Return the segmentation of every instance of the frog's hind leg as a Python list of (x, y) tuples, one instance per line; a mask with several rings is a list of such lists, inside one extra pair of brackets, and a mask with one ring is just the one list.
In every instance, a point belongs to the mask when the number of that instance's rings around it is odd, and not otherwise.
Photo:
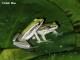
[(17, 39), (19, 35), (18, 33), (13, 39), (13, 45), (14, 45), (20, 48), (29, 49), (31, 47), (29, 43), (26, 41), (17, 41)]
[(18, 42), (17, 41), (13, 42), (14, 45), (20, 48), (29, 49), (31, 47), (29, 43), (26, 41), (20, 41)]

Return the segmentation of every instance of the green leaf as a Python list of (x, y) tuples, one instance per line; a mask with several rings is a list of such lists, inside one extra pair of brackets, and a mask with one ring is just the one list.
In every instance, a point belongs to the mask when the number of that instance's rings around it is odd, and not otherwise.
[(4, 49), (0, 55), (0, 60), (27, 60), (32, 58), (38, 56), (38, 55), (31, 52), (27, 52), (27, 50), (17, 49)]
[(42, 56), (41, 56), (37, 58), (31, 59), (34, 60), (80, 60), (80, 54), (79, 53), (74, 51), (74, 52), (61, 53), (57, 54), (49, 54)]
[(3, 48), (8, 48), (13, 47), (12, 40), (16, 33), (21, 32), (34, 18), (39, 17), (46, 18), (45, 24), (46, 23), (48, 23), (53, 21), (56, 20), (58, 21), (60, 25), (59, 32), (68, 32), (73, 30), (72, 26), (69, 19), (68, 19), (62, 9), (61, 9), (57, 6), (55, 6), (57, 5), (53, 3), (53, 4), (49, 2), (46, 0), (38, 0), (40, 1), (36, 0), (31, 1), (33, 0), (24, 0), (25, 2), (26, 3), (22, 2), (22, 3), (17, 1), (17, 4), (15, 5), (1, 5), (0, 8), (0, 47)]
[[(43, 55), (35, 58), (32, 58), (32, 60), (79, 60), (80, 59), (79, 55), (80, 57), (80, 34), (76, 33), (71, 33), (64, 35), (62, 39), (56, 41), (59, 41), (54, 44), (61, 44), (63, 46), (58, 45), (58, 49), (57, 47), (56, 49), (54, 48), (53, 50), (49, 51), (48, 52), (48, 53), (48, 54)], [(52, 48), (47, 47), (49, 48), (47, 50), (50, 50)], [(62, 51), (63, 50), (65, 51), (59, 52), (61, 50), (62, 47)], [(56, 51), (52, 53), (50, 53), (49, 52), (51, 52), (52, 51)], [(54, 47), (55, 47), (55, 45), (51, 45)], [(58, 52), (56, 52), (57, 50)], [(41, 48), (40, 49), (41, 51)], [(44, 49), (46, 50), (45, 48)], [(71, 48), (72, 48), (72, 49), (71, 50)], [(64, 50), (65, 49), (67, 50)], [(39, 50), (38, 51), (39, 53)], [(45, 51), (44, 50), (44, 52), (45, 52)], [(57, 45), (56, 45), (56, 46), (57, 46)]]
[[(52, 36), (52, 40), (48, 40), (48, 42), (43, 42), (44, 43), (36, 44), (36, 46), (40, 46), (38, 48), (35, 48), (35, 52), (39, 54), (47, 54), (47, 53), (53, 53), (53, 52), (63, 52), (63, 51), (70, 51), (70, 50), (73, 50), (75, 48), (75, 46), (78, 47), (77, 45), (80, 43), (80, 42), (76, 42), (79, 41), (80, 38), (79, 38), (80, 36), (79, 36), (80, 34), (78, 35), (79, 37), (76, 37), (77, 35), (76, 33), (70, 33), (71, 32), (64, 34), (62, 36), (54, 37), (54, 36)], [(51, 38), (51, 35), (49, 39)], [(77, 44), (77, 45), (76, 45)]]
[(72, 19), (72, 23), (77, 22), (75, 21), (80, 21), (80, 0), (65, 0), (67, 1), (63, 0), (49, 0), (49, 1), (54, 3), (54, 2), (58, 5), (66, 12), (67, 10), (67, 14), (71, 14), (73, 15), (69, 17)]
[[(64, 0), (59, 1), (59, 0), (50, 1), (51, 0), (23, 0), (19, 1), (21, 0), (16, 0), (17, 4), (15, 5), (0, 5), (0, 48), (14, 48), (14, 49), (4, 49), (0, 55), (0, 60), (26, 60), (30, 59), (35, 60), (76, 60), (74, 59), (79, 60), (80, 58), (79, 59), (80, 54), (69, 53), (69, 54), (67, 53), (65, 54), (64, 51), (70, 51), (75, 49), (73, 48), (80, 48), (80, 34), (75, 33), (71, 33), (73, 30), (73, 28), (69, 18), (67, 17), (66, 16), (66, 15), (63, 10), (68, 10), (69, 8), (71, 15), (72, 13), (72, 18), (71, 16), (72, 22), (74, 22), (78, 20), (79, 20), (80, 15), (79, 17), (80, 8), (79, 10), (80, 5), (79, 7), (79, 2), (76, 2), (80, 0), (73, 0), (73, 3), (72, 0), (62, 1)], [(47, 38), (50, 42), (46, 43), (45, 42), (43, 43), (33, 45), (40, 46), (32, 51), (34, 52), (30, 51), (30, 53), (28, 50), (20, 49), (15, 49), (14, 47), (12, 43), (12, 40), (16, 33), (20, 32), (28, 25), (29, 25), (30, 21), (31, 23), (34, 18), (38, 18), (36, 17), (46, 18), (45, 24), (46, 23), (50, 23), (56, 20), (60, 25), (59, 29), (58, 30), (59, 33), (63, 33), (63, 34), (57, 37), (55, 35), (51, 34), (49, 34), (46, 36)], [(50, 53), (54, 53), (52, 52), (57, 53), (63, 52), (64, 54), (52, 54)], [(49, 55), (44, 55), (44, 56), (41, 54), (46, 54), (49, 53)], [(54, 1), (57, 3), (55, 5)], [(33, 42), (32, 39), (31, 42)], [(78, 6), (75, 6), (76, 5)], [(40, 56), (41, 55), (43, 56)]]

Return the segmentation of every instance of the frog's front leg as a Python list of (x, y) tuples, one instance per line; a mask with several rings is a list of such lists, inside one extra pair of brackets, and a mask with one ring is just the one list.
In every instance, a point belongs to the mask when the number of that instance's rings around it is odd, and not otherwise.
[(17, 39), (19, 35), (18, 33), (13, 39), (13, 45), (14, 45), (21, 48), (29, 49), (31, 47), (29, 43), (25, 40), (26, 41), (17, 41)]
[(36, 31), (35, 33), (34, 33), (37, 40), (37, 43), (41, 43), (42, 42), (39, 37)]
[(47, 34), (41, 34), (41, 36), (45, 43), (46, 41), (47, 43), (47, 40), (45, 36)]

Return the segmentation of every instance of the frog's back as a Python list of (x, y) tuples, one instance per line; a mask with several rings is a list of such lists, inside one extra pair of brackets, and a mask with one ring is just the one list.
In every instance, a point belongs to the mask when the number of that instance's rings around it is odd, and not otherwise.
[(27, 32), (35, 26), (37, 25), (35, 24), (37, 24), (43, 20), (44, 19), (35, 19), (25, 28), (22, 32), (23, 35), (26, 31)]

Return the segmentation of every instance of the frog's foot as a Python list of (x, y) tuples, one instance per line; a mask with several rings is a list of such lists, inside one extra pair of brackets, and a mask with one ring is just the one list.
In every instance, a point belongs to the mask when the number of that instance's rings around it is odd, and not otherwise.
[(59, 33), (55, 30), (54, 29), (53, 34), (55, 34), (56, 38), (57, 37)]
[(47, 42), (47, 40), (44, 34), (42, 35), (41, 33), (41, 36), (43, 40), (42, 42), (41, 40), (37, 38), (37, 43)]
[(43, 40), (44, 41), (38, 40), (37, 39), (37, 43), (47, 42), (51, 42), (47, 40), (45, 36), (46, 35), (41, 35)]
[(40, 41), (37, 40), (37, 43), (49, 42), (48, 40)]
[(42, 43), (44, 41), (39, 40), (41, 41), (37, 40), (36, 42), (38, 43)]
[(40, 43), (42, 42), (39, 37), (33, 36), (32, 38), (33, 40), (37, 38), (37, 41), (35, 42)]

